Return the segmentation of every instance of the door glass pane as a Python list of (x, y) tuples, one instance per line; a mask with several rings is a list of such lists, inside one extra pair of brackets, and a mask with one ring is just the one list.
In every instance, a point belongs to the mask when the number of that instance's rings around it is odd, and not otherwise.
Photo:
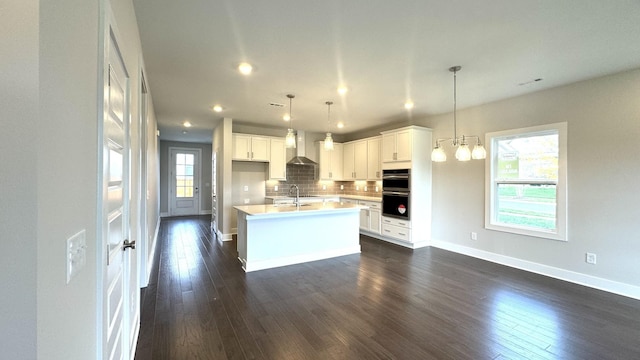
[(176, 185), (175, 193), (177, 198), (189, 198), (194, 196), (194, 164), (195, 158), (194, 154), (176, 153), (175, 183)]

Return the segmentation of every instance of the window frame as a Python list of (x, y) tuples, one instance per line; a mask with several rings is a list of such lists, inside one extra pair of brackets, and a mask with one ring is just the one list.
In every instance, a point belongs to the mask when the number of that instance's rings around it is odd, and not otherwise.
[[(485, 133), (485, 141), (488, 157), (485, 163), (485, 229), (561, 241), (568, 241), (567, 232), (567, 134), (567, 122), (562, 122), (537, 126)], [(506, 182), (496, 180), (497, 168), (497, 151), (494, 151), (495, 143), (506, 138), (514, 138), (550, 134), (558, 134), (558, 177), (556, 185), (556, 229), (552, 231), (546, 231), (523, 227), (506, 225), (493, 220), (497, 218), (495, 213), (498, 193), (498, 185)], [(534, 184), (548, 183), (550, 181), (530, 180), (515, 180), (507, 183)]]

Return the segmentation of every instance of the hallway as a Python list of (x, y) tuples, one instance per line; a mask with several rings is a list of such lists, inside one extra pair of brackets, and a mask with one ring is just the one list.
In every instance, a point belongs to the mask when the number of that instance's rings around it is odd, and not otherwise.
[(244, 274), (236, 257), (234, 241), (218, 245), (209, 229), (209, 216), (162, 219), (154, 268), (149, 286), (143, 290), (141, 328), (136, 359), (504, 359), (632, 359), (640, 357), (640, 301), (611, 294), (433, 248), (413, 251), (361, 236), (362, 254)]

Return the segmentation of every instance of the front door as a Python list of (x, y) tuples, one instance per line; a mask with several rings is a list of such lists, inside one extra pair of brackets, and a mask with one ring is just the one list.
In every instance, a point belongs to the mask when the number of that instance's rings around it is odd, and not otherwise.
[(172, 167), (170, 173), (171, 180), (170, 197), (170, 216), (194, 215), (198, 215), (200, 207), (200, 196), (199, 192), (200, 174), (200, 151), (196, 149), (170, 148), (170, 154)]
[(102, 327), (99, 332), (101, 334), (102, 354), (101, 359), (131, 359), (139, 327), (139, 306), (136, 255), (130, 228), (130, 145), (129, 137), (130, 115), (130, 96), (129, 73), (124, 62), (117, 30), (112, 12), (108, 8), (105, 22), (106, 26), (104, 37), (104, 110), (101, 121), (102, 146), (100, 152), (102, 194), (99, 207), (101, 225), (102, 261), (102, 276), (100, 280), (102, 296), (100, 302)]

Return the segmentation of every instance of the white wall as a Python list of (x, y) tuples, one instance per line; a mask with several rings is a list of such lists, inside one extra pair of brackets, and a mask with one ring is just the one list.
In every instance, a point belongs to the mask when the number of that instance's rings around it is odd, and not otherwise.
[(221, 240), (231, 240), (232, 230), (232, 226), (236, 226), (231, 221), (230, 211), (234, 211), (232, 205), (232, 118), (224, 118), (215, 128), (213, 132), (212, 149), (217, 155), (216, 174), (217, 212), (217, 229), (213, 229), (224, 238)]
[[(38, 315), (38, 358), (46, 359), (80, 358), (89, 359), (95, 357), (97, 320), (96, 315), (96, 215), (97, 134), (98, 42), (99, 2), (81, 2), (65, 0), (53, 2), (40, 2), (40, 120), (36, 144), (38, 151), (37, 194), (38, 216), (38, 265), (37, 307)], [(66, 285), (66, 239), (83, 229), (87, 237), (87, 264), (70, 283)]]
[(32, 359), (36, 357), (36, 323), (37, 245), (37, 177), (37, 146), (33, 146), (38, 127), (38, 41), (39, 3), (33, 0), (2, 2), (0, 14), (0, 54), (0, 116), (2, 127), (0, 134), (0, 227), (0, 242), (2, 246), (0, 253), (0, 288), (2, 292), (0, 299), (0, 357), (10, 359)]
[[(98, 140), (97, 124), (99, 120), (98, 101), (99, 79), (101, 75), (99, 43), (101, 1), (80, 2), (68, 0), (52, 2), (43, 1), (40, 8), (39, 39), (40, 78), (39, 101), (40, 120), (34, 146), (37, 150), (37, 171), (30, 175), (38, 181), (31, 191), (37, 193), (37, 212), (31, 216), (37, 219), (37, 238), (23, 239), (37, 244), (37, 347), (37, 357), (44, 359), (95, 359), (99, 346), (98, 331), (103, 327), (96, 301), (102, 290), (97, 288), (98, 269), (103, 265), (97, 261), (99, 250), (102, 246), (97, 237), (99, 223), (96, 218), (98, 190), (97, 176), (100, 172), (97, 166), (98, 149), (102, 142)], [(137, 155), (140, 144), (138, 140), (139, 92), (141, 61), (141, 48), (131, 0), (112, 0), (112, 8), (122, 36), (121, 45), (125, 63), (130, 72), (132, 153)], [(87, 260), (85, 266), (70, 283), (66, 285), (66, 239), (81, 230), (85, 230), (87, 239)], [(153, 235), (157, 221), (157, 196), (151, 192), (147, 203), (156, 207), (150, 209), (149, 231)], [(137, 162), (133, 160), (131, 172), (133, 181), (131, 199), (138, 199), (136, 180), (141, 172)], [(133, 202), (132, 222), (135, 227), (139, 223), (137, 203)], [(155, 135), (155, 119), (151, 108), (151, 119), (148, 132)], [(157, 154), (157, 145), (151, 143), (149, 151)], [(152, 162), (150, 171), (157, 174), (157, 165)], [(153, 182), (149, 187), (152, 191), (158, 188)], [(15, 358), (34, 358), (31, 356), (19, 356)]]
[[(517, 259), (516, 263), (548, 273), (557, 272), (562, 276), (640, 298), (640, 267), (637, 262), (640, 251), (640, 192), (638, 186), (640, 171), (638, 156), (640, 133), (640, 70), (634, 70), (458, 111), (458, 133), (483, 135), (488, 132), (558, 122), (568, 122), (568, 243), (488, 230), (484, 230), (484, 192), (485, 170), (483, 161), (458, 162), (453, 160), (433, 165), (433, 238), (439, 246), (504, 260), (510, 258)], [(423, 120), (423, 124), (434, 129), (434, 138), (450, 137), (452, 133), (452, 113)], [(597, 265), (585, 264), (585, 252), (597, 253)], [(469, 240), (471, 231), (478, 232), (478, 241)], [(449, 148), (450, 160), (454, 152)]]

